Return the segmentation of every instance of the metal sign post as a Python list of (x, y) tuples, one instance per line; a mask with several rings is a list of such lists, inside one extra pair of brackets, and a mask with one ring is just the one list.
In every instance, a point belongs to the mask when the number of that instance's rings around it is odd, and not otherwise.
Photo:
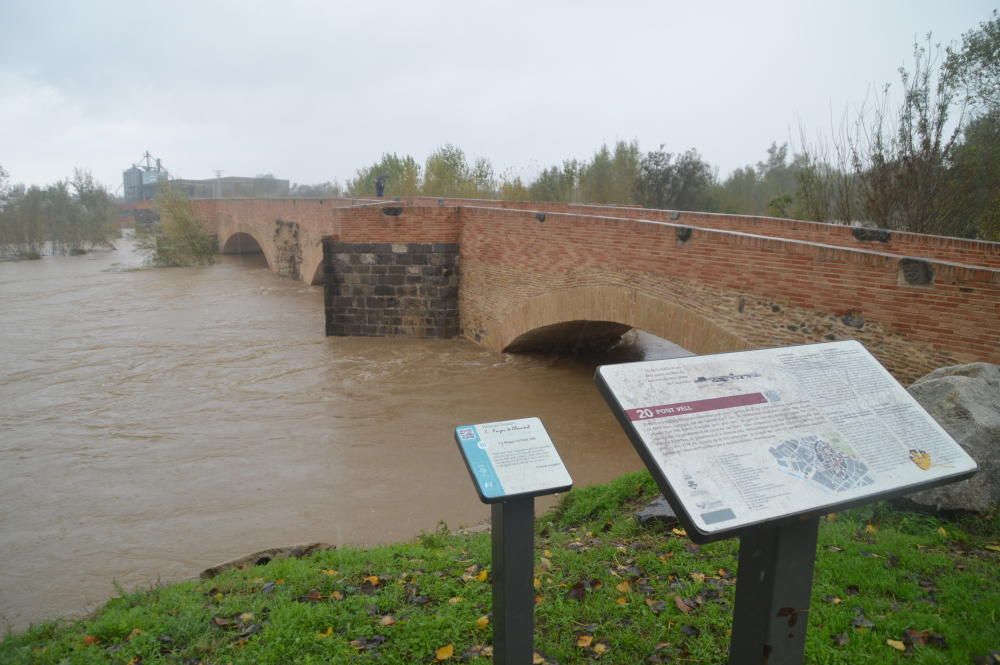
[(819, 522), (817, 517), (773, 528), (762, 527), (749, 532), (740, 537), (738, 572), (729, 665), (796, 665), (802, 662), (809, 608)]
[(700, 544), (730, 537), (740, 537), (739, 563), (730, 654), (731, 665), (798, 665), (803, 659), (819, 521), (821, 515), (969, 478), (978, 470), (975, 462), (857, 341), (840, 342), (598, 367), (594, 380), (691, 539)]
[(499, 665), (529, 665), (533, 658), (534, 600), (533, 578), (534, 550), (534, 497), (570, 490), (572, 481), (542, 423), (537, 417), (524, 419), (455, 427), (455, 438), (481, 500), (491, 505), (493, 612), (493, 661)]
[(492, 504), (492, 567), (494, 643), (493, 661), (502, 665), (524, 664), (531, 663), (533, 654), (534, 608), (533, 570), (534, 548), (534, 497), (522, 497)]

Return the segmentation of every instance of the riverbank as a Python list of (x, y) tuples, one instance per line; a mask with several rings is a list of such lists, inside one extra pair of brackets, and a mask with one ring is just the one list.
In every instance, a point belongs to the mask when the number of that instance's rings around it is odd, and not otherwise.
[[(443, 528), (410, 542), (369, 548), (342, 548), (225, 573), (211, 580), (190, 581), (119, 596), (86, 620), (45, 623), (0, 642), (0, 662), (13, 664), (102, 663), (317, 663), (340, 662), (431, 663), (437, 661), (488, 662), (492, 625), (490, 615), (490, 540), (488, 534), (457, 535)], [(736, 540), (697, 547), (678, 530), (637, 524), (633, 510), (657, 494), (645, 472), (567, 494), (554, 510), (536, 519), (536, 646), (542, 663), (581, 663), (599, 659), (607, 663), (725, 662), (735, 586)], [(882, 504), (838, 515), (821, 524), (806, 660), (818, 663), (892, 662), (904, 653), (912, 663), (987, 662), (991, 650), (1000, 650), (997, 610), (1000, 605), (1000, 518), (947, 520), (894, 510)]]

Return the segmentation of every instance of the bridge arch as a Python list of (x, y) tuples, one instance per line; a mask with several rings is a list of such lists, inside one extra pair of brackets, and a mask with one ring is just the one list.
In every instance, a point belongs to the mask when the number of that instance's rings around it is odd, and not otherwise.
[(562, 289), (534, 297), (522, 303), (504, 316), (490, 346), (494, 346), (505, 352), (511, 352), (603, 342), (619, 336), (631, 328), (637, 328), (675, 343), (697, 354), (715, 353), (748, 349), (752, 346), (744, 339), (694, 311), (679, 304), (628, 287), (599, 285)]
[(235, 231), (221, 244), (221, 253), (227, 255), (262, 255), (270, 269), (274, 264), (271, 256), (269, 256), (262, 243), (258, 241), (254, 235), (245, 231)]

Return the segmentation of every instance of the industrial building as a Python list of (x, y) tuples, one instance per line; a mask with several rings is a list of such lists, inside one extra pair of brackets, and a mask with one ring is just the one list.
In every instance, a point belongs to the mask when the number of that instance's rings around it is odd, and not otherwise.
[(220, 177), (200, 180), (188, 179), (172, 179), (159, 158), (154, 158), (147, 150), (139, 161), (123, 172), (123, 193), (125, 202), (151, 201), (163, 184), (167, 183), (193, 199), (230, 198), (272, 198), (287, 197), (289, 193), (289, 181), (271, 176), (244, 177), (232, 176)]

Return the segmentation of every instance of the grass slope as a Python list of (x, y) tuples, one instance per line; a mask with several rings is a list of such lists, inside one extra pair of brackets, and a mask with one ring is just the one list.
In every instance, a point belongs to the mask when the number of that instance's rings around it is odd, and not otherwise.
[[(431, 663), (449, 660), (488, 664), (492, 637), (489, 535), (455, 535), (443, 528), (409, 543), (366, 549), (345, 548), (226, 574), (212, 580), (186, 582), (117, 597), (88, 620), (48, 622), (0, 642), (0, 664), (140, 664)], [(725, 663), (735, 587), (736, 540), (697, 547), (680, 532), (637, 525), (631, 509), (657, 494), (653, 482), (645, 473), (629, 475), (607, 485), (571, 491), (554, 511), (537, 519), (536, 642), (539, 663)], [(991, 650), (1000, 649), (1000, 518), (948, 522), (879, 505), (842, 514), (822, 522), (806, 651), (808, 663), (993, 663)]]

